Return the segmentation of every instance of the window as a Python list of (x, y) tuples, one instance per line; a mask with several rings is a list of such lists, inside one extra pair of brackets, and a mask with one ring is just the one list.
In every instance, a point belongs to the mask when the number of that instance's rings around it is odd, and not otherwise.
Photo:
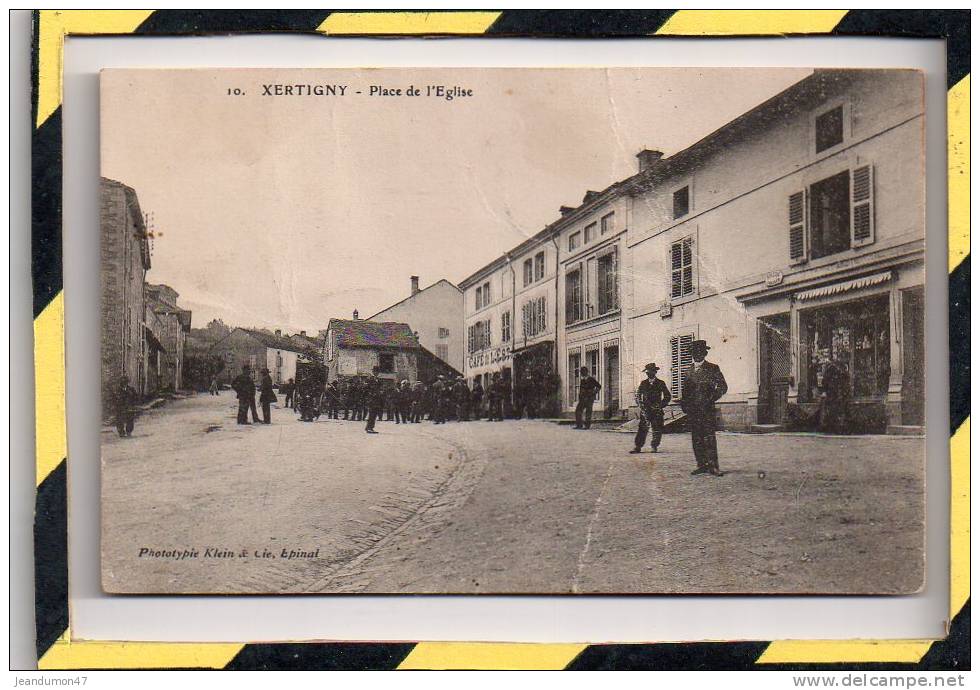
[(567, 273), (566, 278), (565, 294), (566, 298), (566, 323), (574, 323), (584, 318), (583, 307), (582, 273), (580, 267)]
[(482, 286), (478, 286), (475, 291), (475, 309), (479, 310), (483, 307), (482, 294)]
[(670, 296), (673, 301), (695, 293), (694, 261), (694, 240), (693, 235), (671, 243), (668, 260), (671, 280), (670, 285)]
[(590, 375), (598, 380), (600, 376), (599, 367), (599, 342), (585, 346), (585, 354), (586, 358), (585, 365), (589, 370)]
[(844, 109), (842, 104), (817, 116), (815, 120), (815, 149), (818, 154), (843, 142), (844, 136)]
[(378, 367), (380, 373), (395, 373), (395, 358), (393, 353), (379, 353), (378, 358)]
[(832, 360), (846, 372), (847, 390), (853, 398), (886, 397), (888, 390), (888, 384), (891, 371), (891, 348), (889, 308), (889, 296), (884, 294), (815, 309), (801, 310), (799, 319), (801, 370), (800, 399), (807, 401), (818, 400), (822, 389), (823, 375), (828, 360)]
[(816, 183), (810, 187), (810, 253), (814, 259), (843, 251), (850, 247), (850, 210), (849, 206), (850, 184), (850, 176), (848, 170)]
[(529, 258), (523, 262), (523, 285), (526, 287), (532, 283), (534, 279), (533, 276), (533, 266), (532, 259)]
[(811, 258), (817, 259), (874, 242), (874, 167), (869, 164), (841, 172), (811, 185), (804, 190), (789, 196), (789, 239), (791, 264), (802, 263)]
[(438, 337), (441, 339), (445, 339), (450, 337), (450, 329), (443, 327), (439, 327), (438, 332)]
[(690, 199), (689, 186), (685, 186), (673, 192), (673, 218), (678, 219), (688, 214), (690, 209)]
[(534, 258), (534, 281), (542, 280), (545, 276), (545, 254), (543, 251), (537, 253)]
[(576, 399), (580, 380), (581, 352), (577, 350), (568, 352), (568, 370), (567, 374), (568, 390), (568, 398), (570, 407)]
[(501, 342), (506, 343), (511, 341), (511, 313), (508, 311), (502, 314), (501, 319)]
[(695, 338), (693, 333), (673, 335), (670, 339), (671, 356), (670, 387), (672, 398), (677, 399), (681, 398), (683, 394), (682, 385), (684, 375), (692, 364), (691, 345)]
[(487, 306), (491, 304), (491, 298), (490, 283), (486, 281), (483, 285), (483, 306)]
[(448, 344), (436, 344), (435, 348), (436, 350), (436, 356), (444, 361), (448, 361), (449, 356), (448, 351)]
[(568, 250), (573, 251), (577, 249), (581, 244), (581, 232), (576, 232), (569, 235), (568, 242)]
[(584, 241), (586, 244), (590, 242), (596, 238), (597, 234), (597, 223), (591, 223), (585, 227), (584, 232)]
[(601, 225), (600, 232), (603, 236), (604, 235), (615, 230), (615, 216), (614, 211), (605, 215), (601, 218), (600, 225)]
[(546, 331), (547, 329), (547, 306), (546, 297), (543, 296), (526, 302), (522, 307), (522, 331), (525, 338), (532, 338)]
[(470, 355), (490, 347), (491, 342), (490, 331), (490, 320), (486, 319), (472, 324), (468, 327), (467, 334), (467, 350)]
[(599, 257), (597, 266), (598, 278), (598, 310), (600, 315), (614, 311), (619, 308), (618, 291), (617, 252), (613, 251)]

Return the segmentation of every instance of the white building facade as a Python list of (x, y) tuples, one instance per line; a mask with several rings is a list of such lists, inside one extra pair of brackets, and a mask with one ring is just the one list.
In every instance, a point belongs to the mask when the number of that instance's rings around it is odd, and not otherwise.
[(567, 211), (558, 228), (557, 243), (560, 250), (558, 296), (562, 308), (559, 341), (564, 412), (572, 412), (576, 406), (581, 367), (585, 366), (602, 387), (595, 408), (597, 414), (613, 418), (633, 404), (632, 390), (623, 381), (624, 372), (632, 365), (632, 344), (623, 338), (625, 318), (621, 295), (621, 267), (626, 249), (626, 240), (633, 200), (624, 193), (625, 184), (618, 183), (602, 192), (589, 192), (578, 209)]
[[(703, 338), (711, 348), (708, 359), (720, 365), (728, 382), (728, 394), (719, 402), (721, 421), (726, 428), (745, 429), (758, 424), (780, 425), (819, 406), (822, 370), (830, 359), (842, 365), (849, 375), (849, 416), (860, 429), (875, 431), (921, 426), (923, 394), (924, 179), (923, 82), (917, 71), (820, 70), (685, 150), (657, 162), (631, 186), (635, 195), (624, 269), (632, 277), (625, 292), (629, 314), (625, 337), (634, 344), (635, 362), (656, 361), (674, 394), (679, 394), (683, 371), (690, 364), (689, 342)], [(637, 385), (642, 374), (634, 369), (630, 387)]]

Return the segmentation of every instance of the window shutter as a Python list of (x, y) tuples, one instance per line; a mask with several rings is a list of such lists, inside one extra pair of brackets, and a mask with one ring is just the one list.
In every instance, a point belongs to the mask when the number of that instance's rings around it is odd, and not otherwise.
[(789, 211), (788, 215), (789, 225), (789, 240), (790, 258), (792, 264), (802, 263), (807, 260), (807, 250), (805, 216), (806, 218), (805, 208), (806, 204), (805, 193), (801, 191), (789, 196)]
[(874, 243), (873, 168), (870, 164), (853, 169), (851, 179), (852, 208), (851, 219), (851, 242), (852, 248)]
[(670, 389), (673, 398), (678, 399), (683, 396), (682, 383), (684, 374), (690, 367), (693, 361), (691, 354), (691, 348), (694, 338), (694, 334), (672, 335), (670, 339), (671, 356), (670, 379)]
[(682, 264), (682, 242), (674, 242), (670, 247), (668, 254), (668, 263), (670, 279), (670, 296), (672, 300), (682, 296), (682, 275), (683, 271)]
[(671, 358), (670, 379), (670, 385), (672, 397), (679, 398), (679, 336), (672, 336), (670, 339)]

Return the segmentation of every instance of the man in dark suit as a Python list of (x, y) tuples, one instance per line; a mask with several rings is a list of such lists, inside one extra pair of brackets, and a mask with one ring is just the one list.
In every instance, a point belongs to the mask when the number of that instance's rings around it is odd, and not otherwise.
[(262, 406), (263, 424), (271, 424), (271, 402), (277, 402), (277, 397), (273, 388), (273, 382), (269, 371), (266, 367), (261, 370), (261, 379), (260, 383), (261, 391), (259, 400)]
[(237, 420), (237, 424), (249, 424), (248, 415), (250, 410), (253, 423), (258, 423), (259, 419), (256, 407), (256, 389), (255, 384), (251, 376), (251, 371), (249, 365), (245, 364), (242, 369), (242, 373), (232, 381), (232, 387), (236, 392), (239, 405)]
[(579, 385), (578, 403), (575, 412), (575, 419), (576, 423), (573, 429), (588, 429), (591, 427), (593, 411), (593, 406), (601, 387), (599, 383), (590, 373), (589, 368), (582, 366), (580, 370), (581, 379)]
[(134, 426), (135, 410), (139, 397), (135, 389), (129, 385), (128, 377), (121, 376), (116, 387), (112, 392), (112, 402), (117, 431), (120, 437), (131, 436)]
[(727, 391), (727, 384), (719, 367), (705, 359), (710, 348), (704, 340), (694, 340), (691, 346), (691, 354), (694, 362), (683, 377), (680, 406), (687, 415), (691, 433), (693, 449), (698, 466), (691, 474), (709, 474), (720, 477), (724, 474), (719, 470), (716, 434), (715, 404)]
[(647, 378), (640, 383), (637, 392), (637, 403), (639, 407), (639, 428), (634, 440), (634, 449), (631, 453), (641, 453), (649, 430), (651, 434), (651, 449), (656, 454), (661, 441), (664, 423), (664, 416), (663, 409), (671, 402), (671, 394), (665, 382), (656, 376), (659, 369), (655, 363), (648, 363), (644, 368)]
[(382, 381), (378, 376), (380, 370), (378, 366), (373, 366), (371, 375), (367, 380), (362, 391), (364, 398), (364, 402), (367, 406), (367, 419), (365, 429), (366, 433), (373, 434), (379, 433), (375, 430), (375, 423), (383, 410), (385, 398), (385, 392)]

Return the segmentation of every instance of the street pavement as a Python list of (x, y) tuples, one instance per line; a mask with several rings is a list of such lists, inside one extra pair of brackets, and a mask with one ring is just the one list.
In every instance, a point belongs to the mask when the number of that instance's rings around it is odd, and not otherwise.
[(916, 437), (718, 434), (722, 478), (689, 475), (695, 465), (688, 434), (666, 435), (658, 454), (630, 455), (632, 436), (607, 430), (580, 431), (539, 420), (401, 425), (380, 421), (377, 435), (365, 435), (362, 422), (326, 420), (302, 424), (291, 410), (273, 408), (273, 425), (236, 426), (234, 394), (185, 398), (140, 416), (131, 439), (103, 432), (103, 584), (109, 592), (679, 593), (908, 593), (921, 588), (924, 570), (924, 439)]

